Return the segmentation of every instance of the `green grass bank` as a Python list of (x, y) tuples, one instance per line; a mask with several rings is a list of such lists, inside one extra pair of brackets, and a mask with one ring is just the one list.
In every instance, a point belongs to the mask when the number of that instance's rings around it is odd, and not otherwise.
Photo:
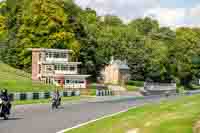
[(4, 88), (8, 89), (9, 92), (35, 92), (48, 91), (53, 89), (54, 87), (55, 86), (46, 85), (42, 83), (38, 82), (32, 82), (31, 78), (31, 74), (25, 72), (11, 67), (10, 66), (5, 64), (1, 62), (0, 63), (0, 89)]
[(194, 125), (198, 120), (200, 116), (200, 95), (195, 95), (197, 96), (192, 96), (188, 97), (180, 98), (175, 101), (169, 102), (165, 101), (160, 104), (156, 104), (146, 105), (145, 106), (130, 110), (128, 112), (109, 118), (104, 119), (79, 128), (65, 133), (104, 133), (102, 132), (109, 133), (163, 133), (193, 133), (192, 129)]

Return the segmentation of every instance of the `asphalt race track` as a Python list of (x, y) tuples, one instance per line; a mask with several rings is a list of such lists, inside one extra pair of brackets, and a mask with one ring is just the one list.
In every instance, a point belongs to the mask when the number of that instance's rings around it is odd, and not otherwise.
[[(102, 102), (97, 101), (93, 101), (70, 103), (64, 104), (60, 109), (52, 111), (50, 107), (50, 104), (36, 105), (16, 106), (13, 110), (9, 120), (5, 121), (5, 120), (0, 119), (0, 133), (55, 133), (61, 130), (75, 126), (82, 123), (108, 115), (127, 109), (131, 107), (138, 106), (148, 103), (157, 102), (162, 101), (160, 100), (164, 98), (156, 97), (146, 97), (145, 99), (123, 98), (117, 99), (119, 100), (101, 101)], [(174, 98), (169, 98), (172, 99)]]

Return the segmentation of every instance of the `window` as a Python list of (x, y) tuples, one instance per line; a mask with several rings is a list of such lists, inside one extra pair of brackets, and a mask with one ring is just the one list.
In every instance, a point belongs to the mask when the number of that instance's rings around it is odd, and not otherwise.
[(53, 53), (49, 52), (47, 53), (46, 54), (46, 58), (53, 58)]
[(59, 53), (54, 53), (54, 58), (59, 58)]
[(53, 53), (50, 52), (49, 54), (49, 58), (53, 58)]
[(85, 82), (83, 81), (79, 81), (80, 84), (83, 84)]
[(69, 84), (70, 81), (69, 80), (65, 80), (65, 84)]
[(70, 80), (69, 83), (73, 84), (74, 82), (74, 80)]
[(47, 52), (46, 54), (46, 58), (49, 58), (49, 54)]
[(65, 53), (60, 53), (60, 58), (67, 58), (67, 54)]
[(55, 70), (58, 70), (58, 66), (56, 64), (54, 67)]
[(46, 83), (49, 84), (53, 83), (52, 82), (51, 78), (49, 77), (46, 78)]
[(70, 66), (70, 71), (74, 71), (75, 69), (75, 67), (74, 66)]
[(39, 75), (41, 72), (41, 65), (39, 65)]
[(60, 71), (68, 71), (69, 70), (69, 66), (68, 65), (58, 64), (56, 65), (55, 66), (55, 70)]
[(64, 70), (66, 71), (68, 69), (67, 65), (64, 65)]
[(61, 70), (66, 71), (67, 69), (67, 65), (62, 65), (62, 66), (63, 69)]
[(46, 66), (46, 70), (47, 72), (51, 72), (52, 71), (52, 67), (50, 66)]
[(40, 52), (39, 55), (39, 61), (41, 61), (41, 57), (42, 57)]
[(55, 65), (55, 70), (60, 71), (61, 69), (61, 65), (57, 65), (59, 64)]

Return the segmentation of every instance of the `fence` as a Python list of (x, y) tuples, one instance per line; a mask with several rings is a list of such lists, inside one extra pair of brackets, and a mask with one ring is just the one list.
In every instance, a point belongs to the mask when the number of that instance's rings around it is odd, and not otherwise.
[[(53, 93), (54, 92), (30, 92), (28, 93), (12, 93), (10, 94), (10, 98), (13, 100), (30, 100), (43, 99), (47, 99), (52, 97)], [(80, 96), (80, 91), (78, 90), (76, 91), (70, 91), (60, 92), (60, 96), (64, 97), (79, 96)]]
[(167, 93), (174, 93), (178, 92), (176, 90), (176, 83), (161, 83), (149, 82), (145, 82), (144, 85), (144, 90), (142, 90), (142, 93), (146, 95), (161, 95)]
[(96, 90), (96, 96), (112, 96), (113, 95), (113, 91), (109, 90)]
[(145, 82), (144, 85), (144, 89), (147, 90), (175, 90), (176, 88), (176, 83), (157, 83), (149, 82)]

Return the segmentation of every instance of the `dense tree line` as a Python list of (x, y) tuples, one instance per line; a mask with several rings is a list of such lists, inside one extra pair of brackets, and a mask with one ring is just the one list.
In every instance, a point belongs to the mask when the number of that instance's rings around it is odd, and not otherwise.
[(1, 2), (0, 3), (0, 34), (1, 60), (19, 69), (23, 69), (30, 72), (31, 62), (31, 53), (25, 49), (32, 47), (59, 48), (67, 48), (73, 50), (73, 58), (82, 62), (82, 72), (92, 74), (94, 79), (98, 76), (101, 69), (108, 64), (112, 56), (118, 59), (126, 60), (131, 69), (132, 80), (152, 80), (162, 82), (176, 81), (179, 85), (183, 85), (191, 88), (191, 83), (200, 78), (199, 72), (200, 40), (200, 28), (177, 28), (176, 30), (172, 30), (168, 27), (161, 27), (157, 21), (150, 18), (144, 18), (133, 20), (129, 24), (124, 24), (122, 20), (116, 16), (106, 15), (108, 16), (98, 16), (96, 12), (89, 8), (84, 10), (79, 7), (71, 0), (36, 0), (32, 1), (28, 0), (6, 0)]

